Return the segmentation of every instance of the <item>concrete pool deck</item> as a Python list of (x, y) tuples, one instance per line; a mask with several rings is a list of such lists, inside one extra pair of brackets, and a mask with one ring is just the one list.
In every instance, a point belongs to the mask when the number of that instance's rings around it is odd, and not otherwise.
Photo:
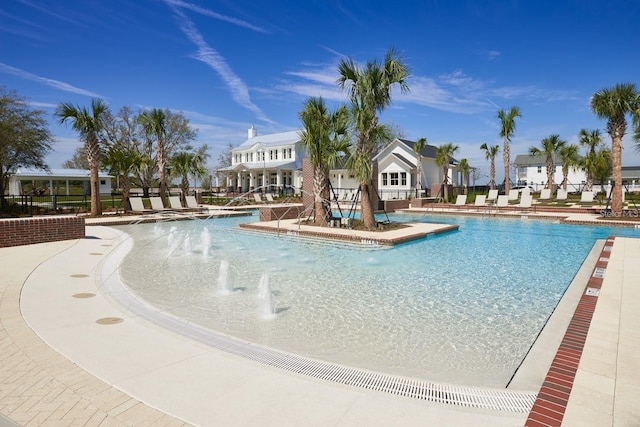
[[(114, 234), (108, 227), (87, 227), (87, 239), (0, 249), (3, 271), (0, 289), (0, 413), (19, 424), (156, 425), (353, 425), (524, 425), (528, 415), (449, 406), (350, 387), (289, 373), (226, 354), (163, 329), (112, 304), (101, 294), (95, 277), (101, 261), (113, 248)], [(633, 404), (640, 396), (640, 364), (634, 356), (640, 348), (640, 316), (634, 308), (640, 303), (640, 291), (634, 288), (640, 273), (640, 240), (616, 238), (610, 253), (606, 272), (564, 417), (563, 425), (629, 425), (640, 420), (639, 409)]]

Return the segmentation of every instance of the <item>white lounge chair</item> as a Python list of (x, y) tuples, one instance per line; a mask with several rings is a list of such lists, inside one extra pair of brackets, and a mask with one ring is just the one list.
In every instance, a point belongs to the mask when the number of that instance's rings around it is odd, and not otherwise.
[[(193, 211), (193, 209), (188, 207), (183, 207), (179, 196), (170, 196), (169, 199), (171, 209), (175, 211)], [(197, 207), (196, 210), (198, 209)]]
[(466, 205), (467, 195), (463, 195), (465, 194), (461, 195), (457, 195), (456, 201), (454, 205), (455, 206), (458, 208)]
[(166, 211), (170, 211), (171, 209), (165, 207), (161, 198), (156, 196), (154, 196), (149, 198), (150, 200), (151, 206), (153, 210), (159, 212)]
[(496, 189), (491, 189), (488, 194), (486, 198), (487, 203), (488, 202), (492, 202), (492, 203), (496, 201), (498, 197), (498, 190)]
[(551, 189), (545, 188), (547, 189), (542, 189), (540, 195), (539, 200), (549, 200), (551, 197)]
[(518, 209), (528, 209), (532, 208), (532, 196), (529, 194), (523, 194), (520, 200), (520, 202), (517, 206)]
[(130, 197), (129, 200), (131, 207), (131, 211), (135, 213), (150, 213), (154, 212), (154, 210), (145, 208), (141, 197)]
[(208, 207), (198, 204), (195, 196), (186, 196), (185, 198), (187, 206), (187, 208), (191, 209), (195, 211), (196, 210), (202, 212), (208, 211)]
[(499, 195), (497, 199), (496, 206), (497, 208), (501, 208), (508, 207), (509, 205), (509, 199), (507, 195)]
[(567, 191), (563, 189), (558, 189), (557, 192), (555, 200), (558, 201), (563, 201), (567, 200)]
[(268, 194), (265, 194), (265, 199), (266, 197), (267, 202), (273, 203), (275, 201), (270, 193), (266, 193)]
[(581, 194), (581, 198), (580, 202), (583, 203), (592, 203), (594, 199), (594, 196), (593, 191), (583, 191)]
[(508, 196), (508, 201), (514, 201), (518, 200), (520, 194), (519, 191), (513, 189), (509, 191)]
[(255, 202), (259, 203), (263, 203), (263, 201), (260, 195), (261, 194), (255, 193), (253, 193), (253, 195)]
[(476, 195), (474, 206), (479, 208), (480, 207), (485, 207), (486, 205), (486, 195)]

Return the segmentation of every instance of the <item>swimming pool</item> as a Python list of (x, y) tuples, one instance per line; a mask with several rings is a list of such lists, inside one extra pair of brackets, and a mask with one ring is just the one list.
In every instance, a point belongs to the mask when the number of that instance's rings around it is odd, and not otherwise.
[[(122, 278), (138, 296), (165, 311), (214, 330), (285, 351), (355, 367), (433, 381), (504, 388), (597, 239), (613, 235), (640, 237), (640, 230), (576, 226), (529, 220), (397, 215), (393, 220), (456, 223), (459, 231), (390, 248), (367, 248), (245, 232), (236, 227), (239, 223), (257, 220), (248, 217), (148, 224), (123, 227), (134, 239), (136, 245), (120, 266)], [(276, 315), (264, 317), (257, 287), (266, 272), (272, 289)], [(218, 283), (222, 261), (228, 262), (234, 292), (221, 292)]]

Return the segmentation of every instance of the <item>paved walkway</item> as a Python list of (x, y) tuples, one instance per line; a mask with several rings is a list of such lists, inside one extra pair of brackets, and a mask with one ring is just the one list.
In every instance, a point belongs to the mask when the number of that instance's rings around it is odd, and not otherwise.
[[(514, 426), (523, 425), (527, 415), (457, 408), (344, 386), (284, 372), (231, 356), (162, 329), (114, 305), (101, 293), (94, 277), (104, 256), (113, 250), (116, 237), (109, 228), (88, 226), (88, 239), (0, 249), (3, 271), (0, 287), (0, 414), (22, 425), (182, 425), (188, 423), (202, 425), (339, 425), (473, 425)], [(639, 276), (640, 240), (617, 238), (611, 254), (611, 258), (564, 420), (565, 425), (635, 425), (640, 419), (634, 403), (640, 396), (640, 367), (634, 357), (640, 347), (638, 307), (640, 292), (632, 286)], [(587, 411), (609, 414), (609, 418), (592, 418)]]

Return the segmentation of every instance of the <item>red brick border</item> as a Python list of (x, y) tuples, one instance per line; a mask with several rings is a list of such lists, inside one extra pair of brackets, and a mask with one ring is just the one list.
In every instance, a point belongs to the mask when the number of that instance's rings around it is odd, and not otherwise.
[(45, 216), (41, 217), (17, 218), (0, 219), (0, 247), (9, 247), (56, 241), (78, 239), (85, 237), (85, 219), (82, 217), (70, 216)]
[[(585, 344), (588, 331), (598, 298), (597, 294), (591, 296), (590, 293), (595, 293), (602, 287), (603, 278), (602, 269), (607, 269), (609, 254), (614, 242), (614, 237), (609, 237), (605, 243), (595, 267), (588, 282), (549, 370), (527, 419), (525, 426), (533, 427), (548, 426), (560, 426), (562, 422), (580, 360)], [(595, 292), (587, 292), (593, 289)]]

